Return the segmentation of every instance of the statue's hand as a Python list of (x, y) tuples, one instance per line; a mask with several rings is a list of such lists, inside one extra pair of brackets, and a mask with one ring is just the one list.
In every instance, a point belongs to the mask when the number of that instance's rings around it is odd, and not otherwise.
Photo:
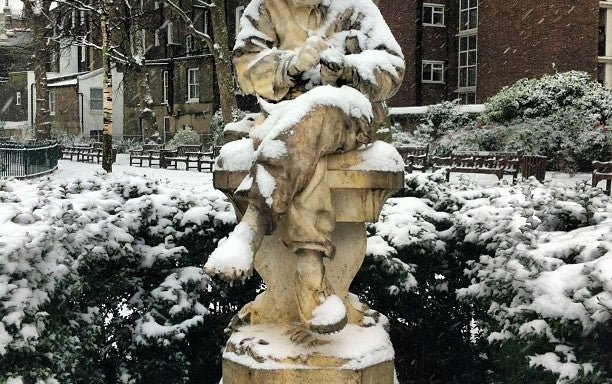
[(288, 69), (289, 75), (294, 76), (309, 70), (317, 66), (320, 62), (320, 55), (323, 50), (327, 49), (327, 43), (321, 38), (317, 36), (309, 37), (293, 58)]
[(331, 50), (327, 50), (322, 53), (320, 61), (321, 61), (320, 75), (323, 84), (335, 84), (338, 79), (342, 77), (345, 71), (346, 66), (343, 55), (335, 51)]

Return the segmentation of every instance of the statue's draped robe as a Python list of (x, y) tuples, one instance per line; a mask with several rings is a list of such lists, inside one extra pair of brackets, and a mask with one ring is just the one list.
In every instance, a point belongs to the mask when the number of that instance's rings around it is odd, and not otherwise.
[[(325, 155), (354, 149), (363, 144), (369, 143), (371, 130), (383, 121), (386, 113), (383, 102), (394, 94), (400, 86), (404, 71), (403, 57), (400, 49), (375, 5), (369, 0), (324, 0), (320, 6), (296, 6), (289, 0), (253, 0), (245, 10), (233, 57), (238, 82), (243, 92), (259, 97), (263, 112), (250, 135), (257, 150), (250, 173), (237, 193), (238, 199), (242, 194), (268, 218), (269, 230), (275, 228), (279, 219), (284, 216), (286, 221), (282, 227), (284, 242), (294, 249), (311, 249), (320, 251), (330, 257), (334, 252), (330, 237), (335, 224), (329, 189), (326, 185), (324, 164), (318, 162)], [(322, 85), (318, 67), (294, 78), (287, 73), (291, 61), (309, 36), (319, 36), (332, 48), (321, 55), (334, 58), (334, 53), (345, 55), (347, 65), (333, 87), (326, 87), (330, 92), (317, 92), (321, 102), (302, 102), (309, 90)], [(351, 113), (334, 103), (334, 98), (363, 98), (370, 110)], [(277, 124), (287, 124), (287, 116), (302, 116), (299, 120), (281, 127)]]

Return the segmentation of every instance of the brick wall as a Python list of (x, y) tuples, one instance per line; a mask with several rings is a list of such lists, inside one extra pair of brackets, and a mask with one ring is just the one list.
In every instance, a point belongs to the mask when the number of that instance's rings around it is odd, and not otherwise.
[(557, 71), (578, 70), (590, 73), (595, 80), (597, 72), (597, 58), (599, 7), (597, 0), (542, 0), (538, 1), (526, 0), (489, 0), (480, 2), (479, 13), (478, 44), (478, 82), (477, 97), (481, 102), (498, 92), (502, 87), (525, 77), (539, 77), (547, 73), (554, 73), (553, 62)]
[(417, 43), (416, 39), (417, 13), (416, 15), (417, 6), (415, 1), (379, 0), (379, 7), (382, 14), (393, 33), (395, 38), (401, 47), (405, 58), (406, 67), (406, 71), (402, 87), (398, 92), (389, 102), (389, 106), (398, 106), (413, 105), (416, 97), (416, 86), (415, 78), (421, 74), (416, 72), (416, 65), (415, 48)]
[[(578, 3), (574, 0), (480, 0), (479, 5), (477, 102), (483, 102), (502, 88), (524, 77), (539, 77), (546, 73), (555, 72), (551, 63), (556, 63), (556, 70), (563, 71), (574, 69), (589, 72), (595, 80), (597, 73), (598, 16), (598, 0), (585, 0)], [(379, 5), (382, 13), (404, 52), (407, 70), (402, 88), (389, 104), (395, 106), (426, 105), (457, 98), (458, 37), (459, 0), (428, 0), (424, 2), (445, 5), (445, 28), (423, 26), (420, 19), (422, 0), (412, 1), (380, 0)], [(421, 84), (421, 60), (436, 60), (445, 61), (445, 84)]]
[(77, 91), (76, 84), (75, 86), (55, 87), (49, 88), (49, 92), (54, 92), (56, 98), (55, 115), (50, 117), (53, 134), (67, 133), (72, 135), (76, 135), (80, 134), (80, 117), (79, 108), (80, 104)]
[[(6, 110), (0, 113), (0, 121), (28, 121), (28, 101), (27, 76), (27, 72), (15, 72), (10, 74), (8, 82), (0, 84), (0, 110), (2, 110), (6, 104), (7, 106)], [(21, 100), (20, 105), (17, 105), (16, 95), (18, 91), (21, 93)]]

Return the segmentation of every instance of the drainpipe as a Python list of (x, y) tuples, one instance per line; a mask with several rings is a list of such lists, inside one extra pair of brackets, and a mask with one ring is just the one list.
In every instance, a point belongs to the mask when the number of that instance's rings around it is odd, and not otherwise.
[(34, 122), (35, 117), (34, 90), (35, 85), (36, 85), (34, 81), (30, 86), (30, 106), (31, 104), (30, 113), (30, 119), (32, 127), (32, 129), (34, 129), (35, 121)]
[(84, 118), (83, 114), (84, 102), (84, 95), (82, 92), (78, 92), (79, 97), (80, 101), (80, 124), (81, 138), (85, 137), (84, 136)]

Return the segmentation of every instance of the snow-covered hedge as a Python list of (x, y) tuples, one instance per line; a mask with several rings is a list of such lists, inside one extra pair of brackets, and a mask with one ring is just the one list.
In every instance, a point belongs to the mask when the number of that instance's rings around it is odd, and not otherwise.
[(594, 119), (605, 124), (612, 111), (612, 93), (604, 89), (602, 85), (593, 81), (587, 73), (574, 71), (551, 74), (538, 79), (522, 79), (511, 85), (503, 88), (499, 93), (488, 100), (486, 106), (485, 121), (507, 122), (517, 118), (530, 118), (550, 116), (564, 109), (570, 109), (587, 112), (592, 115)]
[[(612, 307), (612, 204), (606, 195), (583, 184), (570, 188), (561, 188), (530, 181), (513, 186), (482, 188), (464, 181), (456, 185), (440, 184), (441, 174), (411, 176), (402, 195), (409, 197), (392, 199), (383, 211), (381, 221), (370, 228), (369, 253), (375, 257), (366, 263), (369, 273), (360, 286), (373, 305), (391, 314), (392, 334), (401, 357), (416, 365), (397, 364), (400, 377), (448, 380), (455, 377), (464, 383), (481, 383), (487, 381), (499, 383), (537, 382), (542, 383), (601, 383), (610, 378), (609, 347)], [(428, 360), (418, 359), (418, 353), (426, 353)], [(384, 297), (382, 289), (390, 293), (391, 298)], [(378, 260), (382, 268), (371, 265)]]
[[(400, 380), (422, 380), (469, 383), (603, 383), (611, 377), (609, 345), (612, 307), (612, 204), (607, 196), (582, 184), (569, 189), (532, 182), (483, 188), (465, 181), (447, 185), (442, 173), (414, 175), (407, 179), (406, 187), (384, 207), (380, 222), (368, 226), (368, 256), (351, 289), (372, 306), (389, 317)], [(199, 266), (235, 222), (230, 203), (209, 185), (187, 190), (133, 175), (103, 175), (61, 184), (45, 179), (36, 182), (0, 181), (0, 384), (44, 383), (213, 383), (219, 380), (223, 330), (237, 309), (253, 298), (261, 283), (257, 277), (233, 288), (203, 275)]]
[(93, 383), (188, 382), (190, 377), (199, 377), (190, 366), (209, 371), (201, 376), (213, 381), (219, 370), (219, 347), (223, 329), (228, 322), (231, 311), (248, 300), (259, 283), (256, 279), (237, 293), (226, 285), (210, 281), (199, 267), (220, 237), (225, 236), (235, 220), (232, 208), (222, 194), (208, 186), (195, 190), (179, 190), (168, 185), (131, 175), (99, 175), (93, 178), (59, 185), (47, 179), (34, 183), (0, 180), (0, 382), (12, 377), (15, 383), (33, 383), (37, 380), (65, 383), (82, 382)]

